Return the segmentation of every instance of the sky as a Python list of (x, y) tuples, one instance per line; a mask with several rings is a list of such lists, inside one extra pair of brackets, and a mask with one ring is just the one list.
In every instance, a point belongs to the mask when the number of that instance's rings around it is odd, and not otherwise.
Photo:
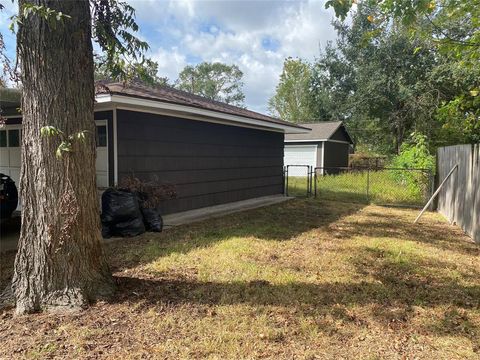
[[(268, 99), (274, 94), (285, 57), (300, 57), (312, 62), (329, 40), (335, 40), (335, 33), (331, 23), (334, 17), (333, 11), (324, 8), (324, 1), (276, 0), (127, 0), (136, 10), (136, 18), (140, 28), (138, 36), (151, 46), (147, 55), (159, 64), (159, 76), (166, 76), (172, 81), (176, 80), (179, 72), (187, 65), (194, 65), (203, 61), (236, 64), (244, 74), (243, 80), (246, 106), (252, 110), (267, 113)], [(16, 9), (16, 4), (12, 5), (6, 0), (6, 8), (0, 15), (0, 32), (4, 35), (8, 54), (15, 55), (15, 36), (8, 31), (9, 18)]]

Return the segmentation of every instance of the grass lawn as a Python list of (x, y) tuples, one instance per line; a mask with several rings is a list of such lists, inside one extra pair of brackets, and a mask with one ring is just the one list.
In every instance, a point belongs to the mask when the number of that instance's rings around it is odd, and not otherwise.
[[(108, 303), (98, 303), (81, 313), (64, 315), (39, 314), (13, 318), (13, 309), (0, 310), (0, 358), (108, 358), (115, 359), (172, 358), (250, 359), (257, 358), (290, 359), (480, 359), (480, 247), (473, 244), (458, 228), (448, 225), (438, 214), (428, 213), (416, 227), (412, 223), (418, 211), (307, 199), (295, 199), (282, 204), (222, 217), (168, 230), (160, 234), (147, 234), (107, 245), (108, 255), (118, 286), (117, 298)], [(5, 286), (11, 272), (13, 253), (2, 258), (1, 287)]]
[[(408, 205), (417, 206), (423, 206), (427, 201), (430, 195), (429, 188), (431, 179), (428, 174), (418, 171), (396, 170), (381, 170), (377, 171), (369, 171), (368, 176), (366, 171), (351, 172), (334, 175), (317, 176), (317, 197), (324, 200), (382, 204)], [(306, 196), (307, 181), (307, 177), (289, 177), (289, 195), (298, 196)], [(408, 186), (407, 176), (415, 177), (417, 179), (419, 186)], [(368, 194), (367, 191), (367, 182), (368, 184)]]

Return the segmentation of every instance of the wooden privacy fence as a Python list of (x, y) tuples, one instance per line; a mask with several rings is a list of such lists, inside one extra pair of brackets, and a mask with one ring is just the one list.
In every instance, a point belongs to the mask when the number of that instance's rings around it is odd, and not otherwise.
[(449, 221), (458, 225), (470, 236), (476, 241), (480, 243), (480, 144), (473, 145), (458, 145), (439, 148), (437, 154), (437, 166), (438, 182), (441, 182), (453, 167), (458, 163), (458, 167), (453, 173), (450, 179), (445, 183), (438, 196), (437, 210), (446, 217)]

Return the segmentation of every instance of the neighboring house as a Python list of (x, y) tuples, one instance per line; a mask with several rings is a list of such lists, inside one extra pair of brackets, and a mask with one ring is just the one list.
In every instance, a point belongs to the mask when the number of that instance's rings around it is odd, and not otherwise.
[[(348, 160), (353, 142), (345, 127), (340, 120), (335, 122), (324, 122), (297, 124), (305, 127), (310, 128), (312, 132), (297, 134), (286, 134), (285, 139), (284, 165), (307, 165), (313, 168), (320, 168), (317, 173), (320, 174), (328, 174), (337, 173), (340, 171), (339, 167), (348, 167)], [(307, 167), (289, 167), (289, 176), (307, 176)]]
[[(163, 213), (171, 213), (269, 195), (283, 194), (283, 146), (285, 133), (301, 133), (310, 131), (300, 126), (241, 108), (210, 100), (168, 87), (149, 87), (139, 84), (132, 84), (127, 87), (120, 83), (103, 83), (96, 86), (96, 101), (94, 117), (97, 125), (97, 187), (106, 187), (115, 185), (125, 176), (133, 174), (141, 179), (150, 180), (156, 178), (161, 182), (176, 185), (177, 199), (165, 201), (162, 208)], [(6, 123), (0, 130), (0, 171), (11, 176), (18, 185), (20, 171), (21, 117), (18, 113), (19, 101), (3, 101), (0, 95), (0, 103)]]

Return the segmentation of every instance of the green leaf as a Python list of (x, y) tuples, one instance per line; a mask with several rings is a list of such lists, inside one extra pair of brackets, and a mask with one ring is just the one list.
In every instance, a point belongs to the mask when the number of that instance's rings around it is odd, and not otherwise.
[(40, 129), (40, 131), (41, 135), (45, 137), (50, 137), (57, 136), (63, 134), (63, 132), (53, 126), (45, 126)]

